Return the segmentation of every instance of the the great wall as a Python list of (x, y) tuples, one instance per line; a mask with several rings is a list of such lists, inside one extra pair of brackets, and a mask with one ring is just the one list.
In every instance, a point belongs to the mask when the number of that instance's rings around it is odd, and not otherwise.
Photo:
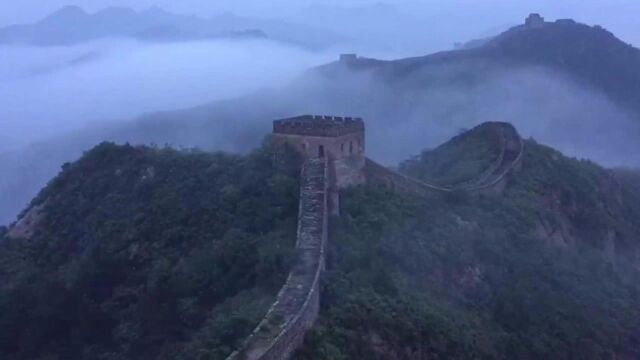
[(428, 198), (433, 195), (462, 190), (472, 192), (490, 192), (503, 186), (508, 174), (519, 166), (524, 152), (524, 143), (514, 127), (507, 123), (486, 123), (480, 126), (490, 126), (496, 130), (500, 144), (500, 155), (485, 171), (472, 181), (454, 187), (440, 186), (415, 179), (389, 169), (365, 157), (365, 131), (364, 122), (358, 118), (306, 115), (274, 122), (274, 139), (279, 143), (291, 146), (303, 155), (304, 161), (301, 173), (301, 183), (295, 263), (284, 285), (277, 296), (276, 300), (260, 323), (239, 349), (229, 356), (226, 360), (280, 360), (289, 359), (295, 350), (302, 344), (305, 335), (312, 327), (318, 315), (320, 298), (319, 281), (325, 265), (325, 249), (328, 239), (328, 217), (339, 212), (339, 191), (350, 186), (367, 183), (386, 187), (401, 194)]
[(497, 133), (497, 140), (500, 144), (499, 157), (483, 173), (471, 181), (453, 186), (443, 186), (429, 183), (401, 174), (381, 165), (370, 159), (366, 158), (366, 178), (368, 183), (385, 186), (400, 193), (427, 197), (434, 194), (459, 190), (474, 192), (490, 191), (500, 187), (506, 177), (520, 162), (524, 148), (524, 142), (512, 125), (508, 123), (496, 122), (482, 124), (481, 126), (489, 126), (494, 128)]
[(232, 360), (255, 359), (270, 360), (287, 359), (302, 342), (306, 331), (312, 327), (319, 310), (319, 282), (321, 273), (324, 268), (324, 253), (328, 234), (327, 187), (328, 169), (326, 159), (316, 158), (305, 160), (301, 174), (301, 188), (296, 249), (296, 261), (276, 300), (264, 318), (238, 351), (234, 352), (228, 359)]

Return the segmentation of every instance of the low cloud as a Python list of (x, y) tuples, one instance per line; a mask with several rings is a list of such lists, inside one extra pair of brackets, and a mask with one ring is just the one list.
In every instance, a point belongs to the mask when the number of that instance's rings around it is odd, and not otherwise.
[(266, 87), (280, 86), (309, 67), (327, 61), (330, 56), (306, 51), (268, 41), (256, 40), (144, 44), (131, 41), (105, 41), (71, 47), (0, 47), (0, 55), (0, 129), (0, 152), (85, 127), (133, 117), (142, 113), (188, 107), (216, 100), (232, 98)]
[(548, 68), (506, 66), (488, 62), (476, 64), (454, 64), (428, 65), (406, 77), (386, 74), (364, 72), (349, 76), (341, 76), (328, 80), (319, 78), (306, 84), (299, 84), (301, 98), (297, 101), (307, 105), (308, 112), (324, 112), (363, 116), (367, 120), (370, 154), (384, 163), (394, 164), (425, 149), (434, 147), (455, 135), (460, 129), (469, 128), (487, 121), (504, 121), (513, 123), (523, 135), (557, 148), (570, 156), (591, 159), (605, 166), (640, 166), (640, 142), (640, 115), (615, 103), (600, 91)]
[[(361, 116), (367, 121), (368, 153), (372, 158), (390, 165), (444, 142), (463, 128), (469, 128), (486, 121), (506, 121), (515, 124), (521, 134), (557, 148), (569, 155), (594, 160), (606, 166), (640, 166), (640, 119), (597, 90), (547, 68), (506, 66), (482, 60), (478, 63), (430, 64), (403, 76), (403, 71), (350, 71), (308, 72), (302, 70), (316, 63), (328, 61), (329, 57), (271, 44), (251, 43), (217, 43), (163, 44), (144, 46), (134, 43), (99, 46), (100, 55), (78, 65), (68, 66), (68, 60), (95, 48), (83, 48), (59, 58), (52, 70), (5, 80), (2, 87), (11, 82), (31, 85), (23, 89), (24, 98), (16, 97), (13, 110), (29, 115), (29, 123), (15, 122), (12, 131), (18, 140), (39, 138), (80, 128), (84, 129), (26, 149), (0, 156), (0, 164), (7, 175), (0, 178), (0, 224), (13, 221), (16, 215), (59, 169), (63, 162), (72, 160), (101, 140), (138, 143), (152, 143), (242, 152), (257, 146), (262, 137), (270, 131), (271, 119), (307, 113)], [(208, 104), (184, 110), (150, 114), (136, 119), (116, 122), (96, 119), (123, 118), (146, 111), (187, 107), (201, 103)], [(212, 103), (213, 99), (232, 99)], [(33, 131), (23, 132), (32, 125)]]

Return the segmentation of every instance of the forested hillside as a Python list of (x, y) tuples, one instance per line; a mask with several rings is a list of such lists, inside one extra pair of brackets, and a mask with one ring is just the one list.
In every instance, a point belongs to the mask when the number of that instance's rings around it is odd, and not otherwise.
[(276, 163), (268, 144), (246, 156), (155, 148), (125, 146), (103, 143), (87, 153), (76, 163), (65, 165), (62, 172), (36, 198), (18, 223), (0, 235), (0, 315), (0, 359), (224, 359), (250, 332), (265, 313), (286, 278), (295, 241), (298, 203), (298, 164), (294, 155), (279, 156)]
[[(569, 158), (555, 150), (528, 139), (520, 166), (509, 175), (504, 186), (485, 192), (456, 191), (427, 199), (409, 198), (375, 186), (359, 186), (342, 192), (340, 216), (332, 218), (326, 271), (322, 279), (320, 316), (295, 360), (398, 359), (635, 359), (640, 357), (640, 261), (640, 193), (637, 172), (629, 170), (609, 171), (590, 161)], [(292, 153), (275, 156), (268, 143), (247, 156), (101, 144), (64, 169), (34, 200), (17, 223), (0, 231), (0, 356), (10, 359), (224, 359), (249, 334), (272, 303), (289, 270), (294, 247), (299, 187), (299, 160)], [(401, 164), (399, 170), (428, 181), (463, 182), (480, 174), (499, 157), (491, 127), (478, 127)]]
[[(604, 358), (635, 359), (640, 356), (640, 286), (637, 280), (640, 231), (640, 196), (610, 172), (590, 162), (568, 158), (552, 149), (527, 140), (521, 169), (511, 176), (505, 188), (498, 194), (471, 194), (460, 191), (427, 200), (405, 198), (380, 188), (362, 187), (347, 191), (343, 199), (342, 216), (334, 220), (328, 271), (325, 278), (320, 321), (295, 359), (600, 359)], [(430, 170), (441, 178), (458, 174), (461, 168), (474, 169), (479, 160), (474, 154), (494, 155), (475, 146), (487, 143), (477, 132), (471, 132), (407, 162), (400, 168), (411, 174), (424, 174), (425, 179), (431, 180)]]

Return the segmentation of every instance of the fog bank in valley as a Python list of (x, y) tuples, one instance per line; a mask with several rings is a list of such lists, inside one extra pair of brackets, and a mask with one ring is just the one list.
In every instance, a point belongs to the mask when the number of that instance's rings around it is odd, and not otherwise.
[(0, 149), (0, 153), (88, 126), (103, 125), (107, 122), (125, 120), (142, 113), (189, 107), (216, 100), (238, 97), (264, 87), (281, 86), (308, 67), (327, 61), (328, 57), (322, 54), (309, 52), (268, 41), (254, 40), (231, 41), (221, 40), (201, 42), (144, 44), (132, 41), (105, 41), (70, 47), (26, 47), (14, 46), (0, 47)]
[[(339, 82), (318, 79), (308, 86), (310, 95), (299, 101), (306, 102), (310, 112), (326, 112), (364, 116), (367, 121), (369, 142), (368, 151), (375, 158), (387, 164), (392, 165), (427, 148), (432, 148), (454, 136), (462, 129), (467, 129), (486, 121), (504, 121), (513, 123), (524, 136), (554, 147), (571, 156), (593, 160), (605, 166), (640, 166), (640, 142), (640, 116), (612, 102), (599, 91), (548, 68), (532, 67), (494, 68), (481, 76), (481, 80), (472, 84), (456, 81), (466, 75), (469, 68), (459, 64), (427, 66), (405, 79), (391, 80), (366, 72), (344, 78)], [(480, 67), (492, 68), (489, 64)]]
[[(506, 66), (500, 63), (430, 62), (407, 75), (401, 66), (395, 70), (347, 71), (334, 64), (332, 73), (307, 69), (335, 60), (339, 52), (356, 49), (383, 59), (397, 58), (399, 53), (423, 55), (458, 41), (472, 40), (472, 33), (490, 35), (507, 26), (509, 21), (520, 22), (533, 6), (507, 5), (502, 17), (483, 17), (489, 7), (460, 1), (447, 6), (474, 10), (467, 13), (453, 12), (446, 24), (439, 26), (443, 11), (423, 5), (372, 4), (364, 2), (343, 3), (318, 6), (311, 3), (279, 13), (283, 18), (325, 27), (347, 35), (349, 48), (334, 48), (313, 52), (269, 40), (245, 39), (175, 42), (140, 42), (114, 39), (63, 47), (0, 46), (0, 203), (0, 225), (10, 223), (64, 163), (73, 160), (101, 141), (128, 142), (242, 152), (252, 149), (270, 132), (272, 119), (308, 113), (364, 117), (367, 123), (368, 155), (390, 166), (441, 143), (465, 129), (487, 121), (512, 121), (523, 135), (552, 146), (572, 156), (591, 159), (607, 166), (640, 166), (640, 116), (615, 103), (598, 90), (546, 67)], [(366, 18), (359, 26), (349, 20), (357, 15)], [(555, 17), (569, 15), (556, 8)]]
[(314, 71), (308, 72), (285, 85), (244, 96), (184, 110), (150, 114), (128, 122), (92, 127), (51, 141), (0, 157), (0, 162), (9, 175), (0, 179), (0, 223), (12, 221), (17, 213), (58, 170), (63, 162), (72, 160), (99, 141), (112, 140), (120, 142), (169, 144), (173, 146), (244, 152), (256, 147), (270, 130), (273, 119), (307, 113), (358, 116), (365, 117), (367, 124), (368, 156), (389, 165), (394, 165), (425, 149), (434, 147), (465, 129), (487, 121), (505, 121), (513, 123), (523, 135), (552, 146), (572, 156), (591, 159), (607, 166), (640, 166), (640, 143), (640, 120), (637, 115), (619, 107), (598, 91), (549, 69), (535, 67), (491, 68), (475, 84), (455, 81), (469, 69), (459, 64), (428, 66), (404, 79), (388, 79), (374, 73), (341, 71), (328, 75)]

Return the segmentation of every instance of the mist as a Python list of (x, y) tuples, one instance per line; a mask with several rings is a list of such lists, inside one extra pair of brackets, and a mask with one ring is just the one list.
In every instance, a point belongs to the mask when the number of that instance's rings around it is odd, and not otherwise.
[(523, 136), (554, 147), (571, 156), (595, 161), (607, 167), (640, 166), (640, 142), (640, 118), (638, 114), (616, 104), (598, 90), (549, 68), (528, 66), (501, 68), (488, 63), (475, 66), (488, 68), (481, 81), (472, 85), (456, 81), (469, 70), (465, 65), (441, 65), (427, 66), (406, 78), (393, 80), (368, 71), (358, 73), (349, 77), (339, 73), (333, 78), (319, 77), (305, 84), (298, 84), (298, 92), (307, 94), (298, 99), (298, 106), (311, 113), (331, 113), (362, 116), (367, 120), (368, 155), (388, 165), (394, 165), (426, 149), (435, 147), (466, 129), (487, 121), (503, 121), (513, 123)]
[[(498, 63), (428, 65), (406, 77), (391, 77), (372, 71), (339, 71), (329, 74), (310, 68), (336, 60), (339, 52), (357, 51), (366, 56), (389, 59), (447, 49), (456, 41), (465, 41), (495, 34), (526, 16), (528, 6), (494, 2), (506, 10), (495, 16), (486, 13), (493, 7), (457, 1), (437, 10), (431, 2), (420, 3), (376, 4), (361, 2), (321, 4), (309, 2), (286, 9), (284, 1), (263, 14), (315, 26), (313, 34), (322, 34), (325, 28), (343, 35), (349, 40), (318, 51), (267, 39), (246, 39), (169, 42), (146, 42), (113, 38), (70, 46), (32, 46), (16, 45), (0, 47), (0, 135), (0, 224), (9, 224), (47, 182), (55, 176), (64, 162), (72, 161), (101, 141), (156, 144), (238, 152), (249, 152), (270, 132), (271, 120), (306, 113), (364, 117), (367, 122), (368, 156), (390, 166), (446, 141), (460, 131), (487, 121), (505, 121), (513, 123), (523, 135), (554, 147), (571, 156), (590, 159), (606, 166), (640, 166), (640, 128), (638, 114), (615, 103), (598, 90), (549, 68), (526, 66), (504, 66)], [(615, 13), (613, 4), (627, 10), (635, 8), (630, 3), (613, 2), (605, 6), (611, 10), (592, 22), (606, 25)], [(543, 2), (539, 5), (557, 16), (567, 15), (563, 6)], [(582, 14), (595, 20), (594, 3), (589, 2)], [(477, 71), (479, 78), (471, 84), (457, 80)], [(469, 11), (444, 15), (446, 11), (464, 8)], [(350, 21), (356, 13), (362, 17), (360, 25)], [(632, 40), (633, 31), (626, 27), (627, 41)], [(86, 6), (97, 8), (103, 3), (94, 2)], [(179, 12), (177, 5), (161, 4)], [(277, 28), (286, 30), (286, 24), (277, 22)]]
[[(467, 129), (486, 121), (505, 121), (513, 123), (523, 136), (554, 147), (570, 156), (592, 160), (606, 166), (640, 166), (640, 144), (636, 141), (640, 136), (640, 118), (610, 100), (597, 90), (548, 68), (534, 67), (501, 67), (487, 63), (474, 65), (486, 69), (481, 81), (472, 85), (455, 81), (469, 69), (459, 64), (427, 66), (408, 78), (389, 79), (373, 71), (349, 72), (337, 65), (337, 72), (307, 71), (292, 77), (291, 73), (284, 71), (292, 79), (282, 85), (254, 92), (247, 95), (182, 110), (153, 113), (125, 121), (116, 122), (100, 121), (101, 126), (92, 126), (19, 151), (0, 155), (0, 162), (9, 175), (0, 179), (0, 222), (9, 223), (46, 182), (58, 172), (62, 163), (76, 159), (83, 152), (101, 141), (166, 144), (177, 147), (197, 147), (207, 150), (246, 152), (258, 146), (271, 127), (271, 120), (305, 113), (362, 116), (367, 122), (367, 153), (371, 158), (391, 166), (444, 142), (463, 129)], [(207, 79), (200, 79), (199, 83), (212, 93), (198, 95), (184, 78), (184, 91), (194, 96), (230, 95), (216, 86), (209, 87)], [(180, 93), (169, 86), (158, 84), (162, 91), (170, 91), (173, 96)], [(238, 84), (237, 93), (251, 89), (251, 84)], [(275, 84), (266, 75), (263, 84)], [(173, 104), (163, 104), (168, 108), (176, 108)], [(130, 91), (129, 96), (141, 96)]]
[[(79, 5), (60, 0), (6, 0), (0, 6), (0, 359), (234, 359), (271, 359), (560, 358), (640, 359), (640, 88), (640, 0), (83, 0)], [(302, 152), (293, 158), (279, 151), (285, 141)]]
[(279, 86), (289, 81), (307, 68), (327, 61), (330, 57), (317, 52), (313, 53), (268, 41), (251, 40), (148, 44), (131, 41), (111, 40), (70, 47), (0, 47), (0, 119), (0, 152), (22, 147), (29, 144), (86, 127), (124, 121), (146, 112), (178, 109), (217, 100), (238, 97), (261, 88)]

